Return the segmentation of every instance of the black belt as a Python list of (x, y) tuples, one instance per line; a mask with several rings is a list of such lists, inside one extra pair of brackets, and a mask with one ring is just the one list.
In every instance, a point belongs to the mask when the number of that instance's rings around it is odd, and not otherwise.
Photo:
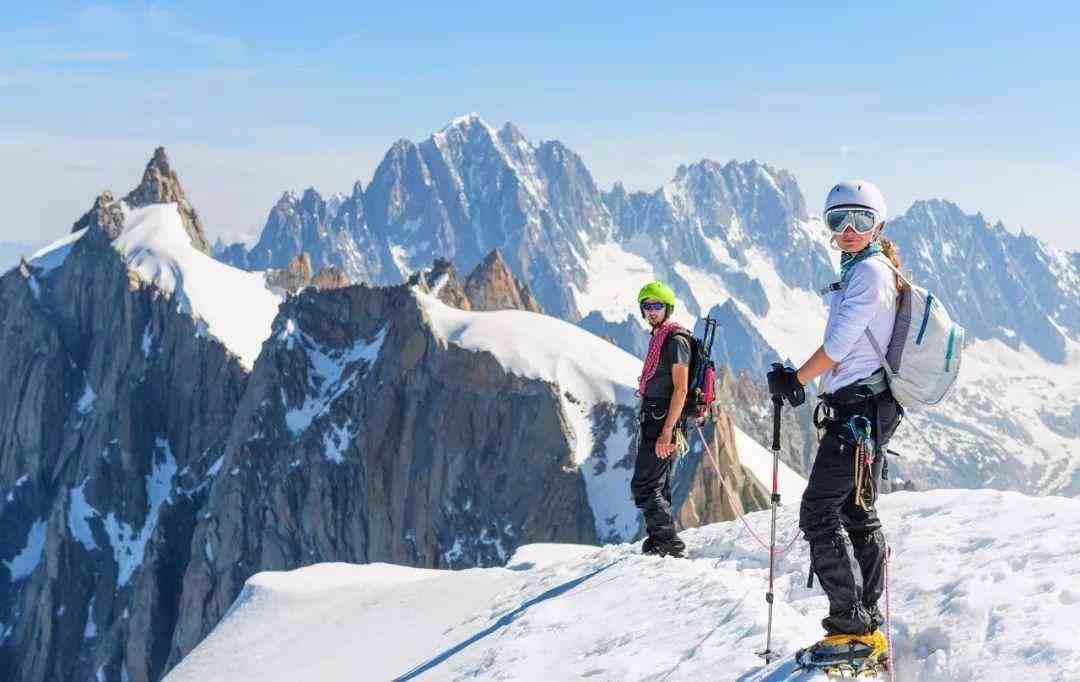
[(840, 408), (869, 400), (888, 391), (889, 387), (882, 370), (878, 370), (868, 378), (841, 388), (831, 393), (822, 394), (819, 398), (829, 406), (835, 408)]
[[(639, 415), (640, 424), (644, 424), (650, 420), (658, 422), (665, 422), (670, 405), (670, 397), (664, 398), (659, 398), (643, 397)], [(685, 431), (687, 425), (685, 417), (681, 417), (676, 423), (676, 428)]]
[(853, 414), (861, 412), (863, 407), (869, 402), (886, 394), (889, 390), (887, 382), (883, 377), (876, 381), (876, 373), (861, 383), (850, 384), (832, 393), (827, 393), (820, 396), (821, 401), (815, 409), (813, 417), (813, 421), (818, 428), (822, 428), (826, 421), (840, 421)]

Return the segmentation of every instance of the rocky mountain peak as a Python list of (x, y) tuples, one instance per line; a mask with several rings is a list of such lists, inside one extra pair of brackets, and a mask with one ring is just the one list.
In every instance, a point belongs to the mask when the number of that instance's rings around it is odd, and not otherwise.
[[(372, 179), (367, 188), (367, 193), (387, 192), (396, 186), (408, 181), (412, 177), (419, 177), (422, 182), (430, 182), (429, 172), (416, 144), (409, 140), (400, 139), (392, 145), (376, 169)], [(402, 190), (398, 189), (394, 194), (400, 194)]]
[(444, 258), (437, 258), (434, 262), (430, 274), (432, 281), (436, 280), (440, 277), (445, 274), (455, 278), (457, 277), (457, 271), (452, 261)]
[(447, 133), (455, 129), (466, 130), (476, 126), (489, 127), (478, 113), (473, 112), (457, 117), (441, 129), (440, 133)]
[(74, 233), (87, 227), (91, 239), (97, 239), (107, 242), (112, 242), (123, 232), (124, 220), (120, 207), (111, 193), (106, 190), (96, 198), (90, 210), (74, 223), (72, 230)]
[(506, 122), (503, 127), (499, 130), (498, 136), (505, 146), (529, 145), (528, 140), (519, 129), (510, 122)]
[(966, 220), (969, 216), (956, 204), (946, 199), (936, 198), (927, 200), (916, 200), (905, 214), (910, 218), (928, 218), (936, 221), (945, 220), (960, 222)]
[(300, 203), (300, 207), (302, 211), (314, 213), (319, 210), (319, 205), (323, 203), (323, 199), (319, 192), (313, 187), (308, 187), (303, 193)]
[(299, 203), (299, 199), (293, 190), (286, 190), (279, 199), (275, 207), (294, 207)]
[(441, 148), (445, 145), (455, 146), (478, 144), (482, 147), (490, 146), (494, 147), (500, 144), (499, 134), (477, 114), (472, 113), (453, 120), (452, 122), (430, 137), (429, 141)]
[(164, 147), (157, 147), (146, 167), (140, 184), (123, 199), (130, 207), (142, 207), (159, 203), (176, 203), (185, 229), (189, 236), (194, 247), (210, 256), (212, 251), (197, 213), (188, 200), (176, 174), (170, 165)]
[(319, 290), (324, 291), (342, 288), (350, 285), (350, 281), (340, 269), (334, 266), (324, 266), (312, 279), (311, 284)]
[(509, 267), (498, 250), (493, 250), (466, 278), (464, 286), (465, 292), (474, 310), (485, 311), (504, 309), (515, 309), (541, 313), (542, 309), (527, 287), (514, 277)]
[(450, 260), (442, 258), (436, 258), (430, 270), (422, 270), (415, 273), (408, 279), (407, 284), (412, 287), (416, 287), (423, 291), (434, 295), (447, 305), (470, 312), (473, 308), (458, 277), (456, 268)]
[(312, 282), (312, 270), (310, 258), (307, 252), (303, 252), (296, 255), (289, 263), (286, 268), (278, 269), (267, 269), (265, 276), (268, 285), (273, 290), (282, 290), (289, 293), (295, 293)]

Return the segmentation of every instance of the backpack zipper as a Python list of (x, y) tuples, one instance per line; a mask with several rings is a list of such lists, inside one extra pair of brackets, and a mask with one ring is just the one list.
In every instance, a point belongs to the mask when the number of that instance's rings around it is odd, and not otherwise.
[(928, 292), (927, 297), (926, 306), (920, 328), (915, 341), (915, 345), (920, 345), (924, 335), (928, 322), (932, 305), (934, 301), (933, 295)]
[(947, 347), (945, 361), (945, 372), (949, 372), (950, 362), (953, 356), (956, 329), (955, 325), (951, 327)]

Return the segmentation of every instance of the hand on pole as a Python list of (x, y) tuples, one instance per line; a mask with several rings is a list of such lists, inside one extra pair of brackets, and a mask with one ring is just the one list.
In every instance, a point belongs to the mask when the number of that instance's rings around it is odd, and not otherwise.
[(771, 370), (767, 375), (769, 391), (773, 397), (780, 397), (786, 400), (790, 406), (797, 407), (805, 402), (805, 389), (798, 379), (797, 372), (794, 368), (784, 366), (779, 363), (774, 363)]

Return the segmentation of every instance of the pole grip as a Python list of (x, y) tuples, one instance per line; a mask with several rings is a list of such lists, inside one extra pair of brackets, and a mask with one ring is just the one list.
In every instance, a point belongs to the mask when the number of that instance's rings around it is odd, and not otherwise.
[(772, 400), (774, 408), (773, 413), (773, 427), (772, 450), (777, 453), (780, 449), (781, 411), (783, 400), (781, 396), (773, 396)]

